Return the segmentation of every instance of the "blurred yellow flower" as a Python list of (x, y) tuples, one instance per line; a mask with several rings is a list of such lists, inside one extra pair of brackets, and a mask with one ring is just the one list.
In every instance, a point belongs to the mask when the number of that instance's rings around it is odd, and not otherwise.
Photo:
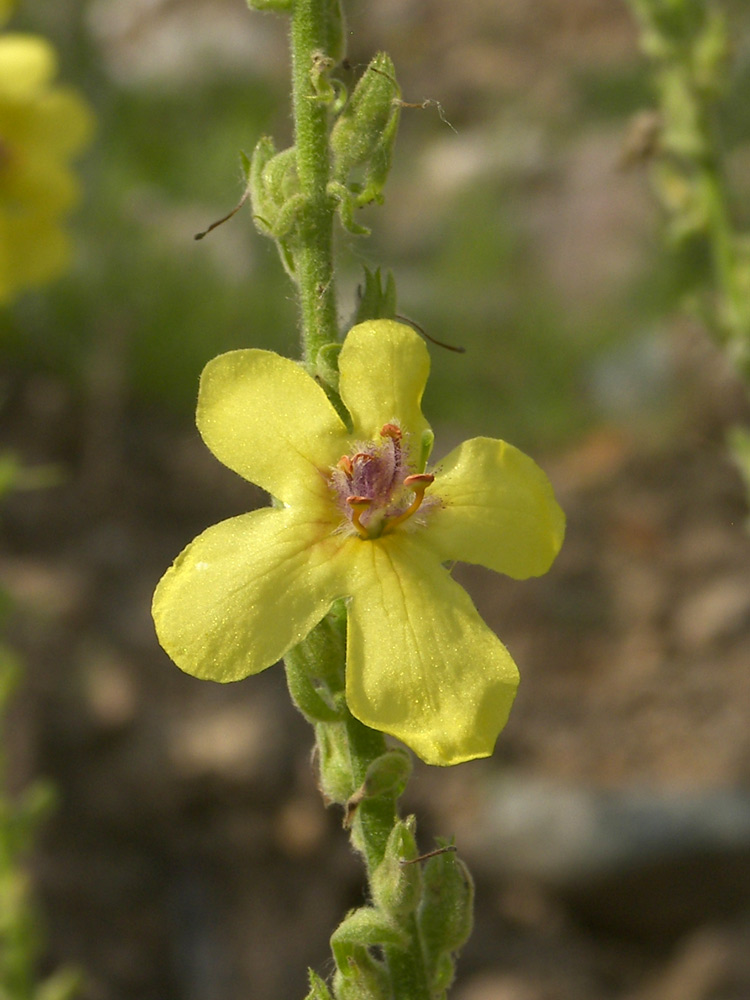
[(157, 587), (152, 610), (160, 642), (179, 667), (196, 676), (217, 681), (234, 681), (267, 668), (303, 639), (340, 597), (347, 600), (346, 700), (352, 713), (367, 725), (400, 738), (428, 763), (447, 765), (489, 755), (510, 711), (519, 678), (514, 661), (443, 564), (458, 560), (477, 563), (519, 579), (546, 573), (562, 543), (565, 521), (546, 476), (532, 460), (503, 441), (477, 437), (457, 447), (430, 472), (425, 471), (433, 436), (420, 405), (429, 369), (428, 350), (411, 328), (386, 319), (361, 323), (349, 332), (340, 355), (340, 394), (352, 420), (349, 431), (319, 385), (297, 363), (264, 350), (238, 350), (213, 359), (202, 374), (197, 425), (207, 445), (226, 466), (269, 491), (284, 505), (253, 511), (209, 528), (182, 553)]
[[(69, 242), (63, 227), (64, 216), (80, 197), (79, 185), (69, 166), (72, 157), (84, 146), (91, 134), (93, 119), (86, 103), (72, 90), (52, 84), (58, 67), (54, 49), (43, 38), (22, 34), (0, 34), (0, 304), (4, 304), (26, 289), (53, 279), (66, 267), (70, 253)], [(0, 0), (0, 22), (7, 16), (10, 6), (7, 0)]]

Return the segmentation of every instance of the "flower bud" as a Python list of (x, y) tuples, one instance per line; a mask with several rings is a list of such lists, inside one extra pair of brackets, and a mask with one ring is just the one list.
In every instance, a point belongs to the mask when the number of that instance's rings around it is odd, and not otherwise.
[(316, 725), (316, 747), (318, 756), (319, 784), (322, 793), (328, 801), (343, 804), (347, 803), (352, 793), (353, 783), (345, 728), (343, 723), (327, 723)]
[(270, 235), (279, 235), (279, 227), (283, 209), (299, 192), (299, 185), (296, 168), (296, 151), (293, 146), (277, 153), (273, 140), (264, 135), (257, 143), (250, 160), (248, 175), (248, 184), (256, 226), (264, 233)]
[(411, 773), (412, 767), (411, 757), (406, 750), (398, 748), (393, 748), (372, 761), (367, 770), (364, 783), (364, 797), (369, 798), (387, 794), (397, 797), (401, 795)]
[(411, 759), (408, 753), (402, 749), (394, 748), (374, 759), (369, 766), (362, 784), (347, 802), (345, 826), (350, 826), (355, 812), (361, 803), (365, 800), (387, 795), (397, 798), (401, 795), (410, 775), (412, 767)]
[(354, 168), (369, 165), (375, 157), (382, 163), (390, 158), (390, 152), (385, 156), (382, 148), (384, 144), (392, 149), (398, 122), (400, 90), (395, 77), (395, 71), (391, 58), (385, 53), (379, 53), (372, 60), (357, 85), (332, 129), (330, 143), (333, 154), (333, 177), (344, 183)]
[(423, 947), (434, 976), (445, 975), (441, 957), (460, 948), (470, 935), (473, 919), (473, 882), (467, 868), (454, 852), (444, 852), (429, 859), (423, 867), (423, 890), (417, 916)]
[(371, 888), (373, 900), (377, 906), (397, 920), (414, 911), (419, 901), (422, 882), (420, 865), (407, 863), (416, 857), (417, 849), (413, 831), (415, 823), (413, 816), (406, 821), (400, 821), (395, 824), (389, 836), (383, 860), (374, 871), (371, 878)]
[(349, 912), (331, 937), (330, 942), (337, 967), (346, 979), (351, 977), (355, 968), (362, 960), (362, 950), (368, 949), (374, 946), (404, 948), (408, 947), (408, 939), (405, 931), (394, 923), (385, 913), (373, 907), (365, 906)]
[(396, 106), (394, 112), (384, 131), (382, 141), (373, 152), (365, 172), (365, 177), (361, 192), (357, 195), (357, 205), (363, 206), (373, 201), (383, 202), (382, 192), (391, 168), (394, 147), (399, 123), (400, 112)]
[(391, 1000), (391, 994), (387, 973), (382, 964), (377, 960), (364, 948), (358, 948), (349, 956), (347, 975), (337, 968), (334, 978), (334, 988), (336, 1000)]

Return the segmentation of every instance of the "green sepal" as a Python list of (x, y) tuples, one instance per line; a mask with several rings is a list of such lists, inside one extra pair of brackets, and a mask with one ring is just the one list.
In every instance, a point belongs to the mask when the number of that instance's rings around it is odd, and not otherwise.
[(396, 286), (394, 277), (391, 271), (386, 272), (384, 284), (380, 268), (370, 271), (365, 265), (364, 270), (364, 287), (359, 285), (359, 298), (353, 326), (370, 319), (392, 319), (396, 318), (397, 303), (396, 298)]
[(294, 703), (310, 722), (339, 722), (345, 716), (345, 708), (337, 706), (337, 698), (343, 699), (345, 680), (343, 666), (345, 659), (345, 626), (337, 611), (326, 616), (302, 642), (288, 651), (284, 659), (288, 685)]
[(248, 173), (248, 184), (256, 227), (262, 233), (276, 239), (285, 264), (291, 262), (292, 248), (285, 238), (293, 231), (305, 201), (300, 189), (296, 166), (296, 150), (292, 146), (277, 153), (273, 140), (267, 136), (263, 136), (258, 141), (251, 157)]
[(277, 212), (277, 201), (266, 188), (265, 170), (270, 161), (278, 155), (274, 141), (269, 135), (260, 137), (246, 166), (247, 159), (246, 154), (242, 154), (247, 183), (250, 194), (254, 222), (261, 233), (272, 236)]
[(404, 930), (396, 925), (384, 912), (372, 907), (362, 907), (349, 912), (331, 937), (330, 942), (337, 967), (345, 977), (349, 977), (353, 970), (352, 960), (356, 963), (359, 950), (375, 946), (379, 947), (404, 949), (408, 948), (409, 942), (408, 936)]
[(426, 861), (422, 872), (423, 884), (422, 895), (417, 913), (419, 931), (426, 959), (433, 977), (439, 977), (442, 956), (457, 951), (472, 933), (474, 886), (467, 868), (454, 851), (438, 854)]
[(324, 981), (312, 969), (308, 969), (308, 973), (310, 989), (304, 1000), (333, 1000), (332, 995)]
[(304, 640), (294, 648), (297, 665), (318, 683), (323, 684), (333, 695), (344, 691), (345, 683), (344, 668), (346, 644), (346, 612), (342, 602), (336, 602), (329, 612)]
[(403, 792), (412, 770), (412, 762), (411, 755), (405, 750), (401, 748), (392, 748), (372, 761), (368, 767), (363, 785), (363, 797), (370, 798), (386, 794), (398, 798)]
[(372, 60), (359, 81), (333, 127), (330, 138), (330, 144), (333, 155), (333, 178), (346, 184), (353, 169), (363, 167), (368, 168), (374, 159), (378, 161), (377, 173), (384, 184), (383, 165), (390, 162), (390, 151), (384, 154), (382, 147), (384, 143), (391, 151), (398, 123), (400, 91), (392, 61), (386, 53), (379, 53)]
[(415, 910), (419, 902), (422, 884), (422, 875), (419, 863), (412, 863), (417, 856), (417, 848), (414, 834), (415, 818), (411, 816), (405, 821), (397, 821), (389, 836), (383, 860), (372, 874), (370, 883), (374, 904), (398, 921)]
[(383, 198), (383, 190), (392, 165), (393, 155), (400, 117), (400, 106), (394, 103), (392, 115), (383, 132), (382, 139), (373, 152), (365, 171), (365, 177), (363, 186), (356, 199), (357, 205), (361, 207), (375, 201), (382, 204)]
[(455, 969), (456, 963), (455, 958), (452, 953), (446, 952), (439, 957), (431, 977), (431, 984), (433, 995), (443, 998), (452, 984), (455, 976)]
[(292, 10), (293, 6), (294, 0), (247, 0), (248, 7), (255, 10), (262, 11), (287, 12)]
[(363, 783), (351, 796), (347, 802), (345, 826), (350, 826), (355, 812), (363, 801), (386, 795), (395, 799), (402, 794), (412, 770), (412, 761), (408, 752), (400, 748), (392, 748), (376, 758), (368, 766)]
[(370, 954), (365, 948), (357, 947), (349, 957), (347, 975), (338, 969), (334, 972), (333, 983), (336, 1000), (394, 1000), (387, 971), (383, 963)]
[(338, 365), (338, 358), (342, 347), (341, 343), (330, 343), (324, 345), (318, 352), (315, 361), (315, 377), (322, 381), (326, 387), (330, 387), (334, 392), (338, 391), (339, 376)]
[(352, 776), (345, 723), (320, 723), (315, 725), (316, 741), (316, 753), (318, 764), (318, 781), (321, 792), (327, 801), (345, 805), (351, 797), (354, 783)]
[(359, 235), (368, 236), (371, 232), (369, 228), (358, 224), (354, 220), (354, 209), (358, 207), (354, 197), (349, 189), (339, 181), (330, 181), (327, 187), (327, 193), (335, 200), (339, 218), (344, 229), (352, 235)]
[(315, 94), (315, 99), (332, 105), (337, 102), (337, 92), (330, 78), (330, 73), (335, 65), (334, 59), (322, 52), (318, 52), (313, 55), (312, 65), (310, 76)]
[(284, 660), (287, 682), (291, 698), (297, 708), (310, 723), (341, 721), (342, 713), (334, 707), (328, 691), (321, 685), (316, 685), (304, 667), (304, 657), (298, 651), (299, 647), (295, 647), (285, 655)]

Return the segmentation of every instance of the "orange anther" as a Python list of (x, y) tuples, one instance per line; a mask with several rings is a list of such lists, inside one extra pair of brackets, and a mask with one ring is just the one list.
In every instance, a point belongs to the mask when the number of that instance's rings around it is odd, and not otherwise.
[(383, 438), (390, 438), (396, 441), (400, 441), (402, 438), (402, 432), (399, 426), (393, 423), (387, 423), (382, 428), (379, 435)]
[(424, 473), (409, 476), (404, 479), (404, 485), (414, 492), (414, 499), (408, 508), (400, 514), (388, 521), (383, 531), (383, 534), (391, 532), (394, 528), (403, 523), (411, 517), (418, 510), (422, 503), (426, 489), (434, 480), (434, 475)]

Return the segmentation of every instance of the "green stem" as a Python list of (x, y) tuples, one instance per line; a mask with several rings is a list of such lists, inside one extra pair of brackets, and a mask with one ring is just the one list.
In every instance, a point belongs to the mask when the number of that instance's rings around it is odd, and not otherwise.
[[(382, 860), (389, 834), (398, 816), (395, 797), (380, 796), (373, 799), (365, 799), (358, 808), (352, 831), (352, 840), (363, 855), (369, 876)], [(370, 763), (386, 751), (386, 744), (382, 734), (365, 726), (350, 714), (347, 709), (345, 726), (352, 776), (353, 790), (359, 788), (363, 784)]]
[[(380, 796), (372, 799), (365, 799), (358, 808), (352, 831), (352, 841), (364, 857), (369, 881), (375, 869), (383, 859), (389, 835), (399, 817), (395, 796)], [(415, 917), (411, 915), (402, 921), (411, 943), (408, 950), (392, 947), (383, 948), (393, 996), (399, 1000), (432, 1000)], [(370, 764), (386, 750), (386, 744), (382, 734), (363, 725), (347, 711), (345, 725), (354, 789), (358, 788), (363, 782)]]
[(292, 17), (291, 42), (293, 86), (293, 110), (298, 178), (305, 203), (298, 225), (298, 246), (295, 252), (296, 275), (302, 322), (302, 342), (305, 361), (313, 366), (322, 346), (338, 340), (338, 333), (333, 254), (333, 232), (334, 206), (327, 192), (330, 170), (328, 104), (315, 89), (313, 74), (314, 61), (325, 55), (329, 35), (328, 20), (331, 16), (331, 0), (295, 0)]

